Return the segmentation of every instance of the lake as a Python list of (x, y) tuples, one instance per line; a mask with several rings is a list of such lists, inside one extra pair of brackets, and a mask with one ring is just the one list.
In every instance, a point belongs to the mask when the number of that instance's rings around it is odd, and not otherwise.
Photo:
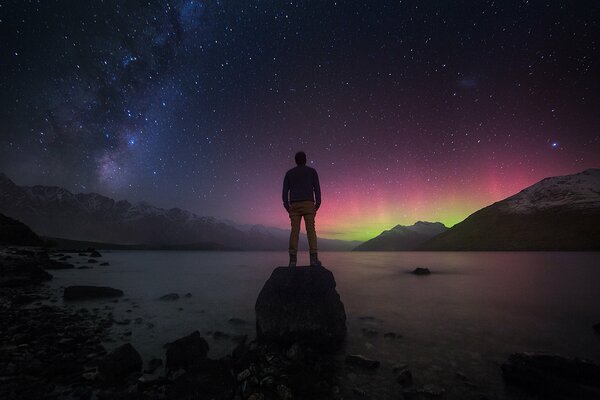
[[(504, 252), (322, 252), (320, 257), (324, 265), (334, 273), (340, 295), (347, 312), (349, 333), (346, 351), (381, 360), (382, 366), (378, 372), (365, 377), (348, 374), (347, 381), (371, 388), (376, 397), (391, 398), (398, 385), (392, 379), (391, 366), (398, 363), (410, 365), (416, 384), (434, 383), (447, 389), (457, 385), (455, 372), (461, 372), (483, 393), (494, 393), (495, 398), (512, 398), (513, 394), (505, 390), (499, 366), (511, 352), (544, 351), (600, 361), (600, 338), (591, 327), (600, 320), (600, 253)], [(254, 304), (260, 289), (275, 267), (287, 264), (287, 252), (219, 252), (113, 251), (103, 253), (102, 261), (110, 261), (110, 266), (95, 266), (90, 270), (56, 270), (51, 285), (57, 287), (79, 284), (112, 286), (126, 292), (117, 304), (111, 301), (67, 303), (67, 307), (112, 307), (116, 321), (131, 320), (130, 324), (113, 326), (115, 342), (106, 345), (110, 347), (128, 340), (143, 354), (144, 361), (164, 355), (163, 344), (198, 330), (206, 337), (211, 347), (209, 357), (221, 357), (235, 346), (234, 336), (244, 334), (254, 337)], [(433, 273), (428, 276), (416, 276), (408, 273), (416, 267), (428, 267)], [(182, 297), (174, 302), (156, 300), (167, 293), (177, 293)], [(212, 338), (213, 331), (225, 332), (230, 337)], [(395, 339), (382, 337), (387, 332), (394, 332), (402, 336)], [(299, 256), (299, 266), (308, 263), (308, 254)], [(73, 261), (86, 265), (87, 258), (74, 256)], [(463, 397), (460, 391), (451, 391), (451, 397)], [(245, 323), (231, 323), (231, 317), (242, 319)]]

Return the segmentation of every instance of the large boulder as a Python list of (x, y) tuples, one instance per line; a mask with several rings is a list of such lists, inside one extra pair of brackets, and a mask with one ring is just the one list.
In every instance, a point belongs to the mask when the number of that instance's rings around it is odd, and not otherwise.
[(99, 298), (112, 297), (119, 297), (123, 295), (123, 291), (109, 287), (97, 286), (69, 286), (64, 289), (64, 294), (63, 296), (65, 300), (78, 300)]
[(324, 267), (279, 267), (274, 270), (262, 289), (257, 299), (255, 307), (256, 314), (257, 338), (262, 341), (286, 344), (301, 343), (311, 346), (336, 347), (343, 342), (346, 336), (346, 316), (344, 306), (336, 289), (336, 284), (333, 274)]
[(208, 342), (204, 339), (198, 331), (194, 331), (193, 333), (177, 340), (169, 344), (166, 354), (166, 365), (167, 371), (174, 371), (178, 369), (193, 370), (204, 364), (209, 348)]
[(544, 398), (559, 399), (600, 399), (600, 365), (586, 360), (564, 357), (557, 355), (543, 354), (516, 353), (511, 355), (506, 363), (501, 366), (504, 379), (507, 383), (521, 387)]
[(131, 374), (140, 372), (142, 368), (142, 359), (140, 355), (130, 343), (126, 343), (110, 352), (102, 361), (99, 366), (99, 371), (104, 379), (113, 382), (118, 382), (123, 380)]

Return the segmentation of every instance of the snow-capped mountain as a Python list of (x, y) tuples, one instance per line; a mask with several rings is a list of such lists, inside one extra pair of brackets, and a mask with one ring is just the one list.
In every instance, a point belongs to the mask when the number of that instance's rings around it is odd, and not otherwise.
[(420, 247), (424, 250), (600, 250), (600, 169), (589, 169), (577, 174), (547, 178), (502, 201), (497, 202), (474, 213), (447, 231), (431, 239)]
[(447, 228), (442, 223), (436, 222), (435, 223), (419, 221), (410, 226), (397, 225), (389, 230), (383, 231), (380, 235), (361, 244), (353, 249), (356, 251), (392, 251), (413, 250), (429, 239), (447, 230)]
[(580, 173), (571, 175), (546, 178), (539, 182), (502, 201), (500, 205), (501, 209), (506, 212), (525, 214), (555, 208), (578, 209), (589, 209), (600, 208), (600, 169), (589, 169)]
[[(166, 209), (155, 207), (145, 202), (134, 203), (124, 200), (118, 201), (96, 193), (81, 193), (75, 194), (63, 188), (52, 186), (18, 186), (5, 175), (0, 173), (0, 212), (24, 222), (41, 236), (65, 238), (90, 241), (124, 244), (150, 244), (173, 245), (211, 242), (238, 249), (268, 249), (287, 250), (288, 231), (281, 230), (282, 234), (276, 234), (276, 228), (271, 229), (257, 225), (243, 229), (211, 217), (200, 216), (178, 208)], [(321, 239), (322, 248), (343, 247), (343, 243)], [(345, 245), (348, 250), (355, 243), (349, 243)]]

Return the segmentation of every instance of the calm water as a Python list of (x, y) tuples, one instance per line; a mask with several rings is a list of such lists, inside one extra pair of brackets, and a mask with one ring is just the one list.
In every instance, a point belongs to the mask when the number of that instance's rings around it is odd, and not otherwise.
[[(346, 308), (349, 330), (348, 351), (381, 360), (384, 365), (376, 375), (365, 378), (349, 375), (349, 379), (360, 385), (370, 385), (384, 397), (394, 389), (384, 388), (383, 382), (392, 382), (391, 365), (402, 362), (410, 365), (417, 384), (432, 383), (448, 388), (456, 385), (455, 371), (462, 372), (485, 393), (499, 393), (496, 397), (512, 396), (504, 393), (499, 366), (509, 353), (517, 351), (543, 351), (600, 360), (600, 339), (590, 326), (600, 321), (600, 253), (423, 253), (390, 252), (366, 253), (332, 252), (319, 255), (325, 266), (333, 271), (337, 281), (337, 287)], [(233, 335), (246, 333), (254, 337), (254, 304), (259, 291), (274, 267), (288, 262), (285, 252), (161, 252), (115, 251), (105, 252), (102, 261), (109, 261), (111, 265), (87, 270), (52, 271), (55, 277), (51, 284), (58, 287), (76, 284), (106, 285), (122, 289), (126, 297), (115, 304), (110, 301), (83, 303), (68, 307), (113, 307), (116, 320), (131, 319), (131, 324), (113, 326), (116, 340), (130, 340), (143, 354), (146, 361), (164, 354), (162, 345), (197, 329), (204, 334), (217, 330)], [(235, 344), (232, 339), (209, 339), (211, 356), (218, 357), (230, 351)], [(424, 278), (406, 273), (418, 266), (430, 268), (434, 273)], [(182, 298), (172, 302), (157, 301), (158, 297), (171, 292), (179, 293)], [(400, 339), (383, 339), (383, 334), (390, 331), (402, 334)], [(380, 333), (374, 337), (366, 337), (362, 328), (373, 329)], [(227, 320), (231, 317), (242, 318), (247, 324), (235, 325)], [(302, 264), (308, 261), (306, 255), (299, 260)], [(191, 298), (183, 298), (186, 292), (193, 294)], [(122, 336), (125, 332), (132, 332), (130, 337)]]

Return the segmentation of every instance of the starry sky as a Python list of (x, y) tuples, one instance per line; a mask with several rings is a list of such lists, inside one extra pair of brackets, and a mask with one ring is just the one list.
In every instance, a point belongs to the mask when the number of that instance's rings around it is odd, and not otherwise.
[(286, 228), (290, 222), (280, 200), (283, 174), (294, 165), (293, 153), (303, 149), (322, 180), (323, 203), (317, 217), (317, 231), (322, 237), (365, 240), (397, 224), (411, 224), (418, 220), (441, 221), (450, 227), (481, 207), (509, 196), (545, 177), (600, 167), (600, 1), (565, 1), (284, 1), (116, 0), (38, 1), (0, 1), (0, 169), (18, 184), (59, 185), (75, 192), (97, 192), (117, 199), (142, 200), (161, 207), (180, 207), (205, 216)]

